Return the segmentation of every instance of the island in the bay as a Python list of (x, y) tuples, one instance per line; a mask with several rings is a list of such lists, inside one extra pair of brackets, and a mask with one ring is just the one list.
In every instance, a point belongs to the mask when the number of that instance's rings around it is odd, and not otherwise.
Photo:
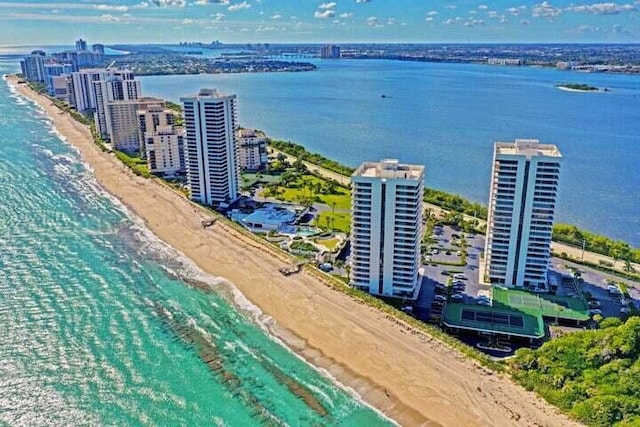
[(578, 92), (591, 92), (610, 91), (606, 88), (602, 90), (600, 88), (586, 84), (572, 83), (564, 83), (555, 85), (555, 87), (562, 90)]

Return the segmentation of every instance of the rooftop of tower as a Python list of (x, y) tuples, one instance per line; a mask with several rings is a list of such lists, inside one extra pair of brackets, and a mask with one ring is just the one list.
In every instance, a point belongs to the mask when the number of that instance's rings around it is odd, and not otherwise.
[(408, 179), (419, 180), (423, 178), (425, 167), (421, 165), (400, 164), (398, 160), (394, 159), (384, 159), (379, 162), (365, 162), (354, 172), (354, 176), (396, 179)]
[(556, 145), (550, 144), (540, 144), (538, 139), (516, 139), (515, 142), (495, 142), (496, 154), (513, 155), (520, 155), (529, 158), (536, 156), (558, 157), (562, 157), (562, 156)]

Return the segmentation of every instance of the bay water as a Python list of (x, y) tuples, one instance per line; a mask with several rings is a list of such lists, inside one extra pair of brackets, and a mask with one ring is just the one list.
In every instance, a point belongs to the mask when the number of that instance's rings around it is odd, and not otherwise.
[[(383, 426), (392, 424), (343, 387), (296, 356), (266, 332), (267, 319), (221, 278), (206, 276), (174, 250), (155, 238), (124, 206), (104, 192), (75, 150), (61, 139), (49, 121), (36, 106), (12, 92), (6, 82), (1, 81), (0, 94), (0, 425), (22, 426), (61, 425), (165, 425), (206, 426), (299, 425)], [(16, 71), (14, 59), (0, 59), (0, 74)]]
[[(238, 96), (239, 121), (242, 126), (263, 129), (271, 137), (300, 143), (310, 150), (354, 167), (367, 160), (397, 158), (402, 162), (426, 165), (426, 186), (458, 194), (487, 205), (494, 142), (530, 138), (557, 145), (564, 156), (556, 219), (640, 246), (640, 76), (573, 72), (545, 68), (406, 62), (383, 60), (310, 60), (318, 65), (317, 71), (300, 73), (265, 73), (140, 77), (144, 93), (178, 102), (180, 97), (195, 94), (201, 87), (212, 87)], [(590, 84), (610, 91), (594, 93), (573, 93), (560, 90), (554, 85), (573, 82)]]

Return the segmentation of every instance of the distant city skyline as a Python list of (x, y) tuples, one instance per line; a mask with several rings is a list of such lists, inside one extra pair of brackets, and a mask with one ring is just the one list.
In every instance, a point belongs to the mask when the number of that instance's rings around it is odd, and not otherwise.
[(90, 43), (171, 43), (185, 41), (208, 42), (219, 40), (224, 43), (293, 42), (332, 43), (383, 42), (435, 43), (439, 42), (484, 43), (508, 42), (637, 42), (640, 35), (640, 1), (609, 2), (557, 0), (530, 3), (516, 0), (425, 2), (410, 0), (385, 1), (381, 0), (293, 1), (259, 0), (130, 0), (109, 1), (91, 0), (73, 1), (43, 0), (21, 2), (0, 0), (0, 21), (4, 31), (0, 39), (0, 46), (51, 44), (70, 44), (80, 36)]

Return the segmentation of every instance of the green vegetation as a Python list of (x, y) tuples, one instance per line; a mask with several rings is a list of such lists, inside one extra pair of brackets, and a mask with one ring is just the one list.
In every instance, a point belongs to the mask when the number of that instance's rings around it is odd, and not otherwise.
[(165, 101), (165, 106), (176, 113), (174, 116), (174, 125), (178, 127), (182, 127), (184, 124), (184, 118), (182, 114), (182, 106), (179, 104), (169, 101)]
[(329, 229), (343, 232), (348, 233), (350, 229), (351, 221), (351, 215), (348, 213), (339, 213), (323, 212), (318, 215), (316, 226), (323, 228), (322, 227)]
[(116, 157), (128, 167), (137, 175), (147, 178), (152, 178), (153, 176), (149, 171), (149, 169), (146, 160), (139, 157), (132, 156), (124, 152), (120, 151), (115, 151)]
[(623, 324), (617, 319), (601, 321), (599, 330), (585, 331), (565, 335), (545, 344), (538, 350), (522, 349), (518, 350), (515, 357), (510, 363), (513, 373), (513, 377), (529, 390), (533, 390), (551, 403), (556, 405), (580, 421), (590, 426), (599, 427), (640, 425), (640, 317), (631, 317)]
[(596, 87), (585, 84), (567, 83), (569, 84), (560, 84), (555, 86), (557, 87), (564, 88), (573, 90), (584, 91), (598, 91), (600, 90)]
[(332, 238), (330, 239), (318, 239), (314, 240), (319, 244), (324, 246), (332, 252), (337, 249), (339, 242), (340, 244), (340, 239), (336, 238)]
[(605, 236), (599, 235), (583, 230), (578, 229), (576, 226), (567, 224), (555, 224), (553, 228), (553, 240), (566, 243), (578, 247), (582, 247), (584, 242), (584, 250), (612, 257), (612, 259), (640, 263), (640, 249), (630, 247), (628, 243), (611, 239)]
[(465, 199), (460, 196), (433, 189), (425, 188), (424, 195), (424, 201), (455, 212), (462, 213), (482, 219), (487, 219), (487, 208), (479, 203), (471, 202)]
[(313, 244), (305, 242), (301, 240), (295, 240), (290, 244), (290, 249), (295, 250), (309, 252), (319, 252), (318, 250)]
[(268, 139), (268, 144), (274, 148), (285, 153), (295, 156), (302, 160), (315, 164), (326, 169), (349, 177), (354, 171), (355, 169), (341, 164), (338, 162), (327, 158), (316, 153), (312, 153), (308, 151), (301, 145), (288, 141), (284, 141)]

